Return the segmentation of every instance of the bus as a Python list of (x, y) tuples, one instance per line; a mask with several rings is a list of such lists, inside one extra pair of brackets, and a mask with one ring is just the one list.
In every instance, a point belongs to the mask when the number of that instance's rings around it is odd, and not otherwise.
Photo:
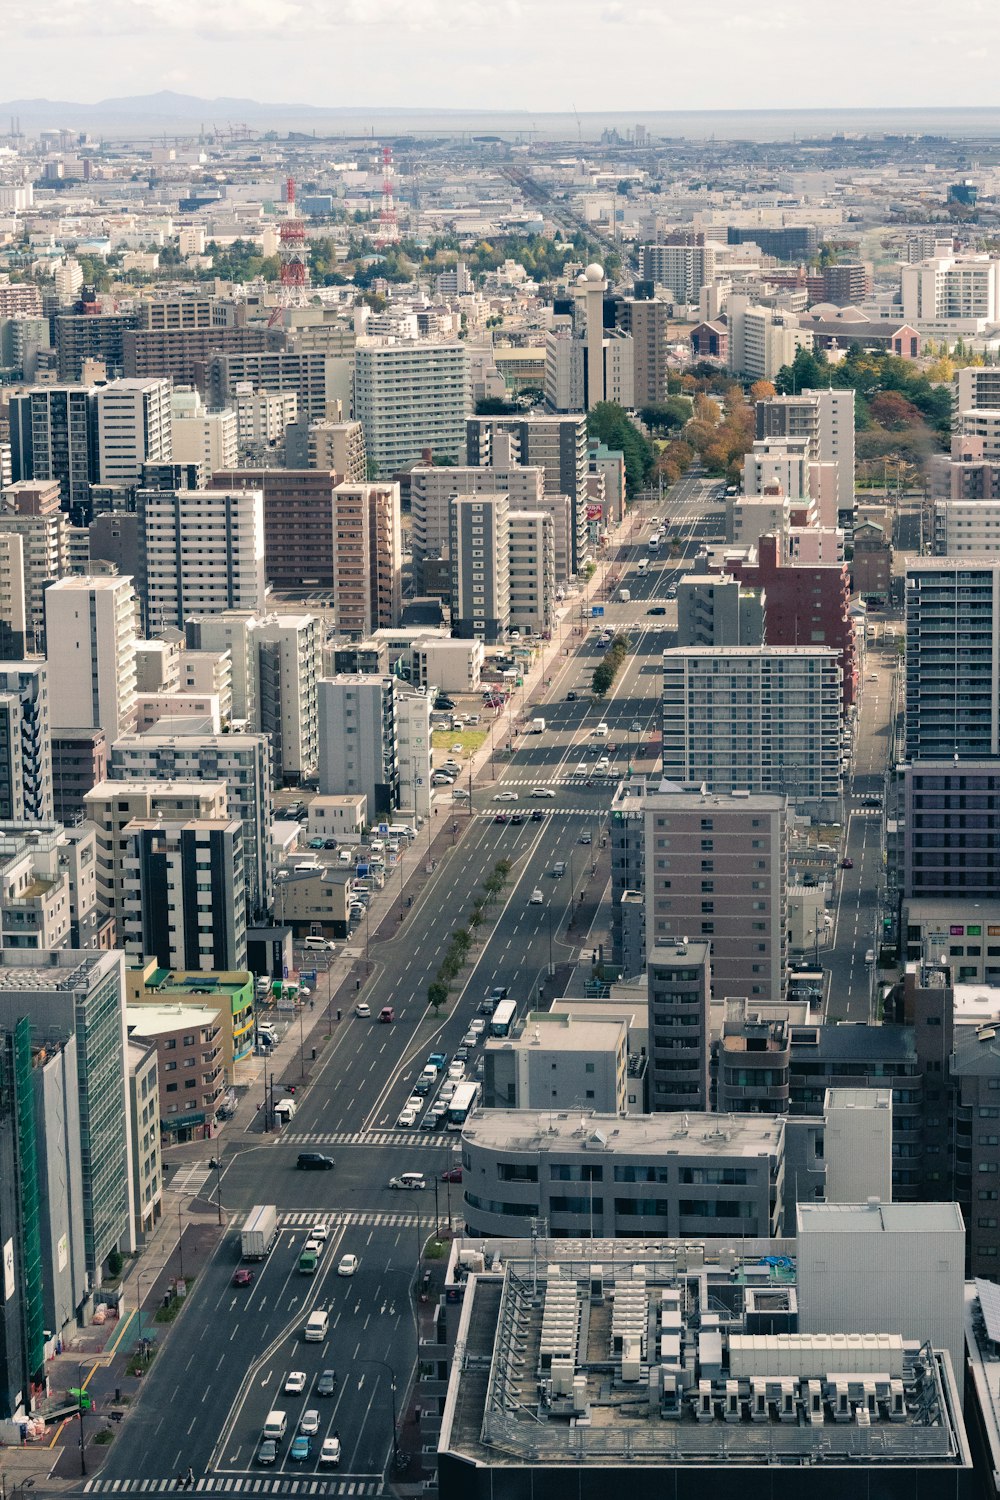
[(643, 559), (639, 562), (637, 571), (639, 577), (644, 577), (647, 575), (649, 567), (649, 563), (647, 559)]
[(512, 1000), (504, 1000), (497, 1005), (490, 1020), (490, 1036), (498, 1038), (503, 1038), (510, 1035), (516, 1016), (516, 1002)]
[(661, 539), (659, 533), (656, 533), (648, 539), (647, 546), (650, 553), (655, 554), (659, 552)]
[(482, 1087), (476, 1080), (459, 1084), (448, 1106), (447, 1119), (447, 1129), (457, 1131), (463, 1128), (468, 1118), (473, 1112), (477, 1104)]

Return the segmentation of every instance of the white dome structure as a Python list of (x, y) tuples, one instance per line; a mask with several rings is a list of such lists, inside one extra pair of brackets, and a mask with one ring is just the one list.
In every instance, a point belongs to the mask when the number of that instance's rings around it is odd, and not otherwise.
[(584, 277), (588, 282), (602, 282), (605, 278), (604, 268), (599, 264), (595, 262), (590, 264), (585, 268)]

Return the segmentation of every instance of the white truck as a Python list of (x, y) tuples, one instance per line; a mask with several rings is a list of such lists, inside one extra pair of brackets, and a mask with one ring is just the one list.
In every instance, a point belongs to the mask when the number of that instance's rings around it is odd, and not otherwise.
[(256, 1205), (250, 1210), (241, 1233), (241, 1252), (243, 1260), (253, 1260), (257, 1261), (265, 1259), (274, 1245), (278, 1227), (276, 1207), (271, 1204)]
[(631, 594), (629, 588), (620, 588), (618, 592), (618, 600), (622, 603), (627, 603), (631, 601)]
[(546, 723), (544, 717), (534, 717), (531, 722), (529, 732), (535, 734), (545, 733)]

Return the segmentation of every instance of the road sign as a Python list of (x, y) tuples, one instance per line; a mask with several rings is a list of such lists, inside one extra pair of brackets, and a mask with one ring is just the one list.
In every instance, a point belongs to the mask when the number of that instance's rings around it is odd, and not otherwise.
[(591, 618), (603, 617), (605, 613), (604, 605), (591, 605)]

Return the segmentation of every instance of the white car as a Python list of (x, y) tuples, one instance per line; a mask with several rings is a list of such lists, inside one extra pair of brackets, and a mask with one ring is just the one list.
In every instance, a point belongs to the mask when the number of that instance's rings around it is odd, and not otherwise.
[(411, 1112), (415, 1114), (419, 1113), (423, 1105), (423, 1098), (417, 1094), (412, 1094), (408, 1099), (404, 1108), (407, 1112)]
[(517, 802), (519, 799), (516, 793), (509, 791), (502, 791), (494, 795), (493, 801), (498, 802)]
[(366, 1002), (359, 1002), (355, 1007), (355, 1016), (358, 1018), (370, 1018), (371, 1014), (371, 1006)]
[(299, 1434), (303, 1436), (314, 1436), (318, 1434), (321, 1421), (319, 1409), (307, 1409), (301, 1418), (299, 1424)]
[(417, 1117), (417, 1112), (409, 1108), (404, 1108), (400, 1113), (397, 1119), (397, 1128), (404, 1129), (412, 1128), (416, 1121)]
[(544, 787), (536, 787), (530, 793), (531, 797), (536, 799), (545, 798), (547, 799), (555, 797), (555, 793), (552, 789)]
[(341, 1442), (337, 1434), (324, 1439), (321, 1448), (318, 1460), (320, 1465), (339, 1466), (341, 1459)]
[(465, 1079), (465, 1065), (460, 1061), (454, 1061), (449, 1064), (448, 1073), (448, 1079), (456, 1083)]
[(358, 1268), (359, 1262), (357, 1255), (350, 1253), (346, 1253), (341, 1259), (338, 1265), (337, 1271), (337, 1275), (341, 1277), (352, 1277)]
[(543, 891), (539, 888), (535, 888), (532, 892), (529, 901), (529, 905), (540, 905), (544, 903)]
[(309, 1232), (310, 1239), (324, 1243), (328, 1240), (329, 1234), (329, 1225), (325, 1222), (311, 1226)]
[(579, 762), (576, 767), (576, 774), (581, 775), (588, 775), (588, 766), (587, 762)]
[(486, 1024), (483, 1019), (477, 1018), (470, 1023), (469, 1028), (469, 1034), (475, 1037), (481, 1036), (486, 1028)]
[(305, 1372), (297, 1371), (291, 1371), (287, 1377), (284, 1386), (284, 1394), (289, 1395), (299, 1395), (304, 1392), (307, 1381), (307, 1377)]

